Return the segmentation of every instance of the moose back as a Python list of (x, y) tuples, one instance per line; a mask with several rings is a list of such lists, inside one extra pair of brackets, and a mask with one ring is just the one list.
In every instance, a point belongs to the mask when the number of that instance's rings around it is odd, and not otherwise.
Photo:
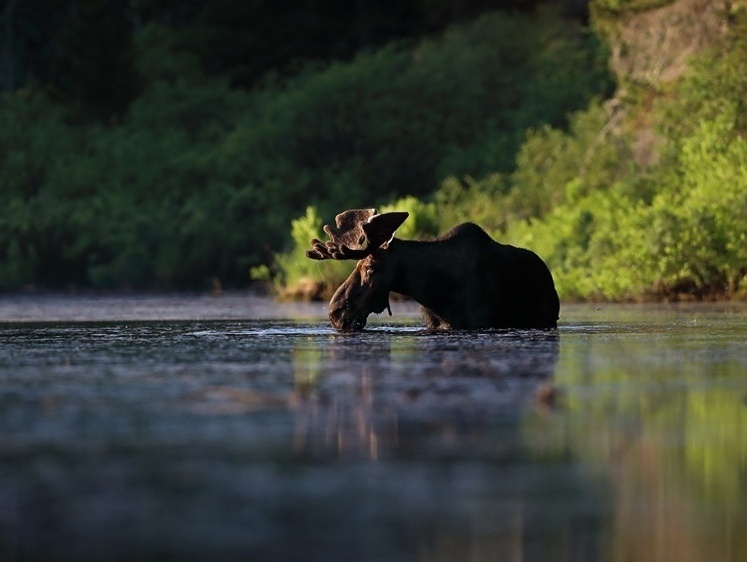
[(489, 328), (546, 329), (556, 328), (559, 314), (559, 301), (551, 273), (545, 263), (532, 251), (496, 242), (482, 228), (472, 223), (460, 224), (438, 238), (427, 241), (399, 240), (393, 234), (409, 215), (405, 212), (378, 213), (373, 209), (355, 209), (338, 214), (335, 220), (336, 226), (324, 225), (329, 241), (312, 240), (312, 249), (306, 253), (310, 259), (341, 259), (358, 260), (355, 269), (336, 291), (329, 303), (329, 318), (334, 328), (344, 331), (363, 330), (370, 312), (379, 313), (389, 308), (389, 293), (393, 291), (411, 297), (419, 303), (427, 326), (432, 329), (480, 329)]

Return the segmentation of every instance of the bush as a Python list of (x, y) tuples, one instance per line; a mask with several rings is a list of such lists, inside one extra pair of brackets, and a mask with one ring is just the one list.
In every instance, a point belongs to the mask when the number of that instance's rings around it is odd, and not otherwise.
[[(55, 288), (74, 287), (150, 289), (207, 287), (215, 276), (227, 287), (246, 285), (250, 268), (271, 263), (271, 255), (287, 247), (287, 226), (299, 210), (311, 205), (323, 216), (332, 216), (344, 208), (375, 206), (412, 195), (426, 200), (446, 177), (501, 177), (510, 173), (526, 128), (546, 123), (564, 127), (567, 114), (608, 89), (610, 82), (598, 44), (576, 24), (549, 12), (534, 16), (490, 14), (417, 45), (394, 44), (346, 62), (304, 66), (296, 76), (282, 80), (269, 77), (251, 92), (234, 89), (225, 79), (205, 77), (194, 58), (179, 51), (179, 42), (168, 30), (150, 23), (133, 37), (144, 90), (125, 113), (110, 123), (72, 123), (70, 109), (57, 106), (40, 96), (19, 91), (0, 100), (0, 178), (3, 202), (0, 212), (0, 289), (15, 289), (28, 284)], [(404, 228), (433, 234), (440, 219), (412, 199), (407, 202), (416, 212)], [(494, 187), (469, 189), (478, 199)], [(301, 275), (303, 268), (285, 275), (289, 280)]]
[[(440, 214), (461, 219), (478, 218), (486, 223), (497, 238), (534, 249), (551, 267), (562, 299), (638, 299), (747, 298), (747, 113), (744, 102), (747, 91), (747, 50), (743, 36), (733, 38), (722, 51), (704, 54), (647, 118), (661, 126), (661, 155), (645, 165), (636, 163), (631, 121), (641, 116), (641, 108), (627, 105), (622, 112), (610, 113), (605, 105), (596, 102), (571, 117), (568, 132), (548, 126), (531, 129), (517, 156), (517, 170), (497, 183), (494, 177), (468, 182), (446, 181), (437, 195)], [(493, 213), (501, 218), (495, 223), (486, 216)]]
[(474, 222), (480, 225), (488, 231), (504, 230), (509, 220), (510, 210), (506, 207), (504, 193), (506, 189), (506, 180), (501, 174), (495, 173), (478, 181), (472, 178), (468, 177), (461, 181), (454, 177), (447, 178), (441, 185), (435, 195), (435, 201), (439, 219), (440, 231), (442, 232), (464, 222)]
[(683, 142), (680, 160), (680, 174), (673, 177), (651, 205), (653, 222), (650, 228), (650, 253), (646, 265), (655, 271), (661, 290), (672, 291), (684, 289), (696, 295), (719, 294), (732, 295), (747, 294), (747, 157), (747, 139), (736, 133), (735, 107), (713, 120), (703, 122), (695, 133)]
[[(532, 218), (511, 222), (506, 234), (511, 241), (534, 248), (548, 262), (555, 276), (559, 292), (564, 298), (609, 299), (746, 297), (747, 290), (747, 141), (743, 133), (741, 101), (722, 97), (717, 101), (710, 98), (703, 106), (699, 125), (677, 126), (684, 136), (671, 138), (667, 158), (649, 171), (644, 181), (641, 172), (629, 167), (629, 173), (608, 174), (605, 170), (624, 169), (606, 164), (624, 160), (627, 151), (621, 150), (618, 157), (594, 162), (589, 172), (616, 180), (607, 186), (598, 185), (591, 189), (584, 176), (567, 173), (565, 188), (548, 210), (533, 213)], [(585, 145), (581, 138), (548, 131), (560, 139), (551, 146), (565, 146), (569, 155)], [(534, 177), (534, 171), (520, 168), (515, 177)], [(713, 103), (718, 103), (721, 109), (717, 114), (712, 113)], [(552, 164), (544, 177), (552, 176)], [(544, 193), (541, 187), (534, 192)]]
[[(275, 255), (275, 277), (272, 279), (280, 296), (287, 298), (301, 298), (305, 300), (313, 300), (330, 297), (339, 284), (352, 272), (354, 262), (337, 260), (314, 260), (307, 258), (305, 254), (310, 248), (312, 239), (326, 240), (326, 235), (322, 231), (323, 221), (314, 207), (308, 207), (304, 216), (292, 221), (291, 226), (292, 248), (289, 252)], [(267, 273), (261, 269), (254, 271), (255, 279), (262, 279)]]

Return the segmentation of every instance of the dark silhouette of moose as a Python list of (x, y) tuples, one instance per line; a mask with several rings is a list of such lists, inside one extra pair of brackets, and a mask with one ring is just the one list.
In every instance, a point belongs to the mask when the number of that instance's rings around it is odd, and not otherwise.
[(489, 328), (546, 329), (556, 328), (559, 311), (559, 301), (551, 273), (544, 262), (532, 251), (495, 242), (482, 228), (472, 223), (462, 223), (436, 239), (428, 241), (408, 241), (394, 238), (395, 231), (409, 216), (407, 212), (394, 212), (379, 214), (373, 209), (346, 210), (335, 217), (336, 227), (325, 225), (324, 230), (330, 239), (325, 243), (314, 239), (306, 257), (319, 260), (330, 259), (359, 260), (354, 270), (333, 295), (329, 304), (329, 318), (334, 328), (344, 331), (363, 330), (370, 312), (379, 313), (386, 309), (391, 313), (388, 294), (392, 291), (411, 297), (419, 303), (427, 326), (432, 329), (476, 329)]

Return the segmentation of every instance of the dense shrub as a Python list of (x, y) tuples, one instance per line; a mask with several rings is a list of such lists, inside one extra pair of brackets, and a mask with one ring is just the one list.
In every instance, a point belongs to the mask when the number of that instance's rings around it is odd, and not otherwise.
[(394, 44), (344, 62), (306, 66), (290, 78), (267, 77), (251, 91), (237, 90), (221, 77), (205, 77), (194, 55), (184, 52), (172, 31), (151, 21), (132, 37), (142, 89), (127, 111), (112, 121), (81, 122), (76, 107), (61, 107), (27, 90), (0, 97), (0, 289), (16, 289), (23, 286), (117, 288), (171, 288), (206, 287), (213, 277), (230, 286), (247, 284), (250, 268), (271, 263), (272, 254), (288, 247), (287, 226), (301, 210), (312, 204), (323, 217), (332, 217), (341, 209), (382, 204), (412, 194), (426, 199), (446, 177), (481, 177), (495, 172), (510, 173), (526, 128), (547, 124), (564, 127), (568, 112), (583, 107), (591, 96), (604, 94), (610, 83), (598, 43), (577, 24), (548, 11), (534, 15), (491, 14), (416, 45)]
[[(512, 223), (505, 234), (511, 240), (534, 247), (552, 266), (561, 293), (564, 297), (613, 299), (747, 297), (747, 114), (744, 103), (747, 81), (745, 52), (736, 45), (724, 52), (705, 55), (656, 111), (666, 140), (661, 160), (647, 169), (631, 166), (631, 140), (620, 133), (604, 145), (604, 154), (590, 160), (581, 173), (573, 173), (579, 159), (572, 156), (589, 150), (593, 142), (574, 126), (569, 134), (548, 130), (545, 137), (554, 139), (534, 153), (532, 137), (519, 154), (533, 156), (525, 162), (537, 162), (541, 154), (550, 155), (549, 166), (524, 168), (524, 161), (514, 175), (514, 190), (525, 189), (534, 196), (523, 202), (554, 200), (549, 210), (535, 206), (524, 220)], [(555, 148), (562, 147), (563, 158), (554, 163)], [(592, 107), (581, 119), (588, 119), (596, 110)], [(601, 181), (588, 181), (595, 174)]]
[(134, 288), (191, 286), (207, 283), (212, 275), (237, 279), (247, 271), (252, 255), (258, 255), (250, 237), (236, 228), (246, 218), (239, 191), (217, 178), (208, 155), (213, 142), (225, 132), (242, 99), (217, 81), (200, 87), (178, 83), (158, 82), (132, 106), (126, 118), (117, 127), (67, 125), (65, 110), (38, 96), (23, 100), (23, 93), (4, 97), (0, 111), (3, 124), (0, 140), (3, 198), (6, 203), (0, 210), (0, 288), (10, 289), (30, 284), (52, 287)]
[(597, 45), (575, 25), (548, 14), (536, 18), (493, 14), (452, 30), (437, 41), (426, 41), (412, 49), (396, 45), (358, 56), (353, 63), (335, 63), (321, 70), (311, 68), (278, 87), (274, 85), (256, 95), (256, 109), (242, 120), (218, 150), (223, 166), (237, 179), (282, 190), (289, 201), (316, 204), (330, 214), (342, 208), (365, 206), (406, 195), (427, 196), (447, 175), (480, 175), (514, 168), (514, 156), (526, 128), (541, 123), (564, 124), (568, 113), (583, 106), (588, 97), (605, 91), (610, 83)]
[[(499, 240), (532, 248), (549, 263), (563, 299), (614, 299), (747, 297), (747, 138), (744, 134), (740, 101), (721, 98), (719, 113), (712, 113), (713, 101), (706, 98), (709, 87), (702, 91), (704, 102), (697, 126), (678, 126), (683, 136), (672, 135), (666, 151), (668, 156), (647, 169), (635, 164), (631, 154), (633, 141), (622, 132), (605, 132), (614, 116), (597, 103), (573, 116), (568, 133), (546, 127), (531, 133), (519, 154), (519, 168), (508, 178), (494, 174), (481, 180), (448, 178), (436, 194), (433, 216), (439, 232), (467, 219), (483, 225)], [(681, 97), (676, 101), (692, 106), (694, 98)], [(692, 88), (689, 78), (679, 87)], [(603, 143), (599, 139), (604, 133), (611, 137)]]
[(637, 130), (631, 126), (642, 111), (632, 100), (604, 104), (596, 102), (571, 116), (568, 131), (546, 125), (531, 129), (517, 155), (517, 168), (513, 173), (463, 181), (447, 179), (436, 195), (439, 216), (448, 222), (475, 220), (486, 226), (497, 239), (532, 248), (547, 261), (554, 274), (559, 292), (563, 299), (747, 298), (747, 104), (747, 51), (743, 33), (730, 36), (721, 50), (704, 54), (646, 117), (658, 125), (657, 157), (640, 159), (636, 155)]

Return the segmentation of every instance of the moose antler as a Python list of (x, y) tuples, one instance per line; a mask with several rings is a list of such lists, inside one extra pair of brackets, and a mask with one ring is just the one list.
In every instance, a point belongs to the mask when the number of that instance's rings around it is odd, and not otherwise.
[(357, 260), (365, 258), (392, 238), (396, 230), (410, 214), (406, 212), (394, 212), (378, 214), (375, 209), (355, 209), (342, 212), (335, 217), (336, 226), (324, 225), (323, 230), (329, 236), (329, 241), (323, 243), (317, 239), (311, 240), (312, 250), (306, 252), (307, 257), (318, 260), (331, 259), (353, 259)]

